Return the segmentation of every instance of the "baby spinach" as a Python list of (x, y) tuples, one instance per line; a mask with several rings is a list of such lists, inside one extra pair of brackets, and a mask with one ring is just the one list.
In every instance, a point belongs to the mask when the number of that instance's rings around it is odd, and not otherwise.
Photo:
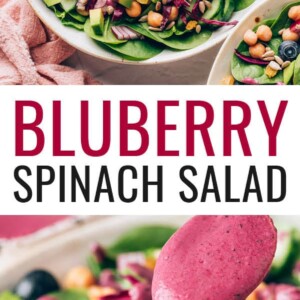
[(256, 1), (254, 0), (235, 0), (236, 4), (235, 9), (235, 11), (240, 11), (248, 7), (254, 3)]
[(130, 24), (132, 25), (128, 26), (137, 32), (147, 37), (165, 45), (173, 49), (178, 50), (186, 50), (194, 48), (202, 44), (207, 41), (210, 37), (212, 33), (212, 32), (208, 30), (204, 30), (199, 33), (200, 34), (188, 33), (187, 34), (180, 36), (174, 35), (169, 38), (165, 39), (161, 38), (158, 32), (155, 32), (148, 29), (148, 25), (144, 23), (142, 24)]
[(143, 40), (131, 40), (121, 44), (106, 44), (106, 46), (117, 52), (122, 57), (127, 59), (129, 58), (132, 60), (145, 60), (153, 57), (157, 55), (163, 51), (164, 47), (161, 45), (150, 40), (145, 39)]
[(285, 68), (283, 72), (284, 84), (286, 84), (286, 85), (290, 83), (293, 77), (294, 73), (295, 65), (295, 61), (293, 61), (289, 66)]
[(247, 78), (251, 78), (255, 79), (258, 84), (274, 84), (278, 82), (282, 82), (283, 80), (283, 76), (282, 72), (280, 72), (273, 78), (269, 78), (265, 73), (265, 67), (264, 67), (257, 65), (247, 63), (241, 60), (236, 56), (234, 56), (232, 60), (231, 65), (232, 74), (237, 81), (242, 82)]
[(291, 24), (292, 21), (289, 19), (288, 14), (289, 11), (291, 7), (295, 6), (300, 4), (300, 1), (297, 1), (284, 7), (280, 14), (274, 22), (272, 26), (271, 27), (273, 34), (273, 35), (278, 37), (279, 36), (279, 32), (281, 29), (288, 28)]
[(90, 24), (90, 20), (87, 20), (85, 24), (84, 29), (85, 33), (90, 37), (95, 40), (106, 44), (111, 44), (113, 45), (126, 43), (128, 41), (124, 40), (118, 40), (112, 32), (111, 29), (111, 23), (110, 19), (107, 19), (105, 23), (104, 31), (103, 35), (96, 35), (92, 28)]
[(74, 28), (80, 31), (82, 31), (84, 28), (84, 24), (86, 20), (86, 18), (78, 14), (73, 10), (74, 11), (67, 12), (62, 9), (60, 5), (55, 5), (57, 6), (52, 6), (51, 8), (54, 12), (56, 16), (60, 19), (63, 25), (66, 26)]
[(21, 300), (21, 298), (9, 291), (5, 291), (1, 293), (0, 294), (0, 300)]
[(293, 83), (295, 85), (300, 85), (300, 55), (299, 55), (295, 62), (294, 68)]
[(116, 242), (107, 249), (107, 253), (113, 257), (117, 256), (119, 254), (128, 252), (145, 251), (149, 249), (158, 248), (162, 248), (171, 236), (175, 233), (176, 229), (175, 227), (155, 225), (149, 226), (138, 227), (131, 230), (122, 235)]
[(76, 290), (64, 290), (54, 293), (50, 294), (54, 299), (59, 300), (89, 300), (88, 295), (87, 297), (86, 291)]

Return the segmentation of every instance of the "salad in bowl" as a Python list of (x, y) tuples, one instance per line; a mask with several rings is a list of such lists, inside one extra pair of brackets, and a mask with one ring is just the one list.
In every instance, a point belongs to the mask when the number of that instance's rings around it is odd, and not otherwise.
[[(140, 225), (125, 232), (110, 245), (104, 246), (98, 241), (92, 244), (86, 255), (86, 265), (80, 262), (65, 270), (62, 279), (58, 280), (54, 274), (46, 268), (42, 269), (34, 269), (26, 274), (21, 274), (22, 278), (14, 283), (11, 288), (0, 292), (0, 300), (141, 300), (164, 299), (182, 299), (182, 291), (189, 292), (188, 285), (192, 292), (187, 299), (204, 299), (203, 295), (212, 297), (207, 299), (229, 300), (228, 296), (230, 292), (234, 293), (234, 299), (247, 300), (272, 300), (277, 299), (300, 300), (300, 230), (292, 227), (277, 224), (277, 233), (272, 221), (268, 216), (208, 216), (204, 217), (198, 216), (193, 218), (180, 228), (167, 225)], [(174, 284), (179, 291), (178, 298), (167, 298), (165, 285), (169, 279), (171, 285), (181, 280), (182, 285)], [(197, 278), (197, 288), (195, 285), (193, 268), (202, 273), (201, 278)], [(191, 265), (186, 270), (187, 262), (196, 257), (196, 265)], [(223, 294), (218, 298), (214, 297), (217, 285)], [(174, 266), (169, 251), (174, 251), (176, 247)], [(232, 274), (240, 274), (244, 277), (230, 277), (230, 284), (227, 276)], [(182, 251), (187, 254), (178, 262), (178, 255)], [(218, 268), (212, 271), (211, 266), (212, 262), (217, 262)], [(194, 240), (193, 244), (186, 244), (190, 237)], [(66, 259), (68, 257), (57, 257), (58, 261)], [(227, 264), (227, 269), (220, 269), (223, 264)], [(200, 230), (199, 225), (205, 226), (205, 230)], [(222, 277), (226, 284), (222, 286)], [(194, 294), (198, 287), (198, 294)], [(265, 252), (260, 251), (265, 247)], [(200, 260), (198, 255), (203, 256)]]
[(300, 1), (293, 1), (282, 8), (275, 18), (266, 18), (253, 28), (246, 29), (243, 34), (243, 39), (235, 50), (231, 60), (231, 74), (223, 78), (222, 83), (230, 85), (235, 84), (246, 84), (269, 85), (273, 84), (282, 85), (300, 85), (300, 79)]
[[(48, 8), (50, 8), (63, 25), (85, 33), (98, 47), (127, 61), (141, 61), (151, 59), (167, 49), (175, 52), (193, 49), (207, 42), (212, 36), (213, 32), (224, 26), (233, 27), (238, 21), (231, 21), (234, 12), (243, 10), (251, 5), (256, 0), (139, 0), (43, 0)], [(34, 2), (30, 1), (34, 8)]]

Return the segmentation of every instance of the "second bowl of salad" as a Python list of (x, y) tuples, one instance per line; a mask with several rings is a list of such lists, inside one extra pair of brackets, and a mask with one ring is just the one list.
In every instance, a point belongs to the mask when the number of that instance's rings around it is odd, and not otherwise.
[(255, 8), (237, 27), (225, 43), (219, 53), (209, 77), (208, 84), (223, 84), (230, 85), (234, 84), (279, 85), (300, 85), (300, 1), (293, 1), (289, 0), (275, 1), (268, 0)]

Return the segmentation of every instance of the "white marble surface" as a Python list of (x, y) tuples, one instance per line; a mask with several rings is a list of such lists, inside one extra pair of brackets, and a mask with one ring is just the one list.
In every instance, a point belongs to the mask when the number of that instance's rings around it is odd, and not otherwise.
[(145, 84), (149, 85), (154, 84), (206, 84), (211, 67), (221, 45), (219, 45), (210, 50), (190, 58), (173, 63), (164, 64), (149, 66), (138, 66), (113, 63), (98, 59), (79, 52), (75, 53), (67, 62), (68, 65), (76, 68), (83, 69), (89, 72), (97, 79), (106, 84), (123, 84), (127, 85), (132, 84)]

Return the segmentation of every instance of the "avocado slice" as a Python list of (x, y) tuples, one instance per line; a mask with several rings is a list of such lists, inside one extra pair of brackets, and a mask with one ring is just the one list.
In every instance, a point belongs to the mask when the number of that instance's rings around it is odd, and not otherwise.
[(49, 7), (56, 5), (62, 2), (60, 1), (62, 0), (44, 0), (44, 3)]
[(231, 17), (234, 11), (236, 3), (235, 4), (235, 0), (225, 0), (222, 15), (223, 13), (223, 21), (228, 21)]
[(99, 9), (93, 9), (89, 11), (90, 13), (90, 23), (93, 30), (96, 35), (102, 35), (104, 31), (104, 16), (102, 8), (97, 8)]
[(133, 0), (118, 0), (118, 3), (123, 6), (127, 8), (130, 8), (132, 4)]
[(289, 84), (292, 79), (294, 74), (295, 62), (294, 60), (290, 65), (283, 70), (283, 74), (284, 82), (286, 85)]
[(223, 8), (223, 1), (219, 0), (214, 0), (211, 2), (212, 6), (211, 8), (206, 10), (202, 17), (206, 19), (214, 19), (214, 18)]
[(61, 0), (61, 2), (60, 2), (62, 7), (64, 10), (64, 11), (68, 12), (74, 9), (75, 9), (77, 1), (78, 0)]

